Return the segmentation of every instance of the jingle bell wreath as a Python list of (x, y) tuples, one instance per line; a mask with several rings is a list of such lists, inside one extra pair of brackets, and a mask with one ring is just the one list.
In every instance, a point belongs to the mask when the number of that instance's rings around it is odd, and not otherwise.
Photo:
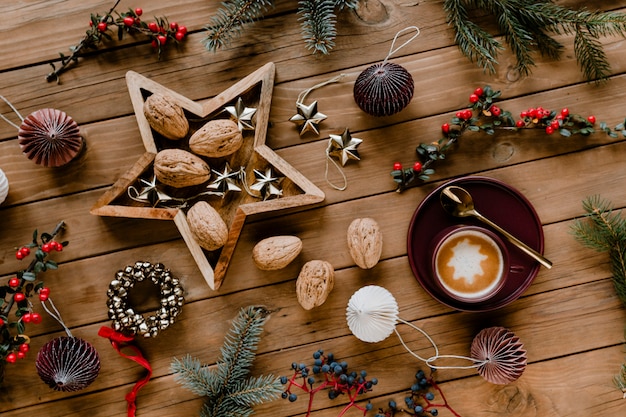
[[(170, 326), (181, 311), (184, 299), (183, 290), (178, 279), (173, 277), (168, 269), (161, 263), (140, 262), (128, 266), (116, 273), (115, 279), (111, 281), (107, 293), (108, 299), (107, 304), (109, 317), (113, 322), (113, 329), (124, 334), (137, 334), (147, 338), (157, 336), (159, 332)], [(138, 283), (148, 279), (160, 288), (160, 308), (152, 314), (147, 316), (137, 313), (129, 303), (128, 298), (131, 289)]]
[[(145, 376), (136, 382), (132, 390), (125, 397), (127, 404), (127, 417), (134, 417), (136, 412), (136, 398), (139, 391), (150, 380), (152, 373), (152, 367), (139, 348), (133, 344), (136, 334), (147, 338), (156, 337), (160, 331), (167, 329), (173, 323), (181, 311), (184, 300), (182, 288), (178, 279), (172, 276), (169, 269), (160, 263), (153, 264), (149, 262), (139, 261), (133, 265), (129, 265), (115, 274), (115, 278), (110, 282), (107, 292), (108, 317), (112, 320), (112, 327), (101, 326), (98, 335), (109, 340), (113, 348), (123, 357), (133, 361), (145, 368), (147, 372)], [(129, 294), (136, 284), (148, 279), (160, 288), (160, 307), (152, 314), (145, 316), (136, 312), (129, 302)], [(134, 351), (134, 355), (124, 354), (123, 349)]]

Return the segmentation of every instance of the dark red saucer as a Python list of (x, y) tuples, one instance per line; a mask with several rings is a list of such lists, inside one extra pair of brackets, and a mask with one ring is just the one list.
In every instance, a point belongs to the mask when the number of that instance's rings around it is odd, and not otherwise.
[(539, 252), (543, 254), (544, 244), (542, 225), (535, 210), (527, 199), (516, 189), (496, 179), (477, 176), (470, 176), (456, 179), (443, 184), (428, 195), (417, 208), (411, 220), (408, 233), (407, 246), (410, 266), (418, 282), (433, 298), (450, 307), (462, 311), (480, 312), (500, 308), (516, 300), (530, 285), (541, 267), (538, 263), (509, 242), (504, 240), (509, 252), (511, 268), (503, 288), (490, 299), (477, 303), (466, 303), (453, 299), (442, 291), (434, 281), (431, 272), (429, 254), (430, 243), (440, 231), (450, 226), (461, 224), (487, 226), (473, 218), (457, 218), (445, 212), (440, 203), (440, 193), (443, 188), (450, 185), (461, 186), (470, 192), (474, 200), (476, 210), (496, 223)]

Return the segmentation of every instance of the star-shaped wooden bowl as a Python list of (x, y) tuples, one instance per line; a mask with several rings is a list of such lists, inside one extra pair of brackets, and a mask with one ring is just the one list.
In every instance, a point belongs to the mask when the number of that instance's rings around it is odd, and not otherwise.
[[(146, 152), (95, 204), (90, 211), (94, 215), (169, 220), (174, 221), (206, 281), (212, 289), (217, 290), (222, 283), (247, 216), (313, 204), (323, 201), (325, 197), (323, 192), (265, 144), (274, 82), (275, 67), (273, 63), (268, 63), (217, 96), (202, 103), (195, 102), (137, 73), (130, 71), (126, 75), (129, 92)], [(188, 150), (188, 138), (209, 120), (229, 117), (224, 108), (234, 106), (240, 97), (247, 108), (256, 108), (254, 130), (243, 130), (244, 142), (241, 148), (233, 154), (223, 158), (203, 158), (213, 170), (220, 171), (227, 162), (234, 169), (245, 168), (248, 185), (255, 179), (254, 170), (265, 171), (271, 168), (276, 175), (284, 178), (280, 184), (282, 195), (277, 198), (261, 199), (244, 192), (229, 192), (224, 197), (210, 196), (194, 197), (206, 190), (206, 183), (193, 189), (179, 190), (168, 189), (167, 193), (177, 198), (189, 199), (190, 204), (179, 208), (155, 207), (148, 203), (139, 202), (129, 197), (129, 187), (138, 187), (139, 179), (150, 180), (153, 176), (153, 163), (157, 152), (167, 148), (176, 148)], [(153, 93), (159, 93), (171, 97), (175, 103), (183, 108), (190, 125), (190, 130), (186, 138), (179, 141), (168, 140), (152, 129), (143, 112), (143, 103)], [(186, 211), (197, 198), (204, 199), (216, 209), (228, 226), (229, 232), (227, 243), (217, 251), (208, 251), (201, 248), (192, 233), (187, 222)]]

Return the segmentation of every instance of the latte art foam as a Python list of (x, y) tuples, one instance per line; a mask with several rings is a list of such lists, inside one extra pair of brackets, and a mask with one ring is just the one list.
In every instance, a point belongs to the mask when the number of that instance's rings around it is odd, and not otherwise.
[(446, 290), (454, 295), (468, 299), (481, 299), (490, 294), (498, 285), (503, 275), (503, 268), (504, 262), (502, 253), (494, 240), (485, 234), (475, 230), (465, 230), (451, 235), (441, 244), (436, 254), (435, 264), (437, 277)]

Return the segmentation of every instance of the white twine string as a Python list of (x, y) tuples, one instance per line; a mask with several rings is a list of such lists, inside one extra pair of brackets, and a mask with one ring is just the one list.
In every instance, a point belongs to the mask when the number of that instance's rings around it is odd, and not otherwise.
[[(7, 100), (4, 96), (0, 95), (0, 99), (2, 99), (11, 109), (20, 119), (23, 123), (24, 119), (23, 117), (19, 112), (12, 104), (12, 103)], [(16, 128), (18, 130), (21, 128), (6, 117), (4, 115), (0, 114), (0, 118), (1, 118), (9, 124)]]
[(54, 313), (50, 311), (46, 305), (46, 301), (42, 301), (41, 303), (45, 311), (59, 323), (64, 329), (66, 333), (69, 337), (73, 337), (73, 336), (69, 328), (67, 327), (62, 319), (60, 314), (58, 310), (52, 301), (53, 300), (49, 298), (48, 297), (47, 302), (49, 302), (51, 306), (54, 311)]
[[(409, 322), (406, 321), (400, 318), (397, 318), (398, 321), (409, 326), (418, 331), (427, 339), (432, 346), (436, 354), (428, 358), (424, 358), (414, 352), (408, 347), (395, 327), (394, 330), (404, 348), (412, 355), (418, 359), (426, 363), (430, 367), (434, 369), (472, 369), (477, 368), (487, 363), (487, 361), (459, 355), (440, 355), (438, 347), (432, 338), (423, 330)], [(459, 359), (473, 362), (473, 365), (459, 366), (439, 366), (432, 363), (438, 359)]]
[[(416, 26), (412, 26), (405, 28), (396, 33), (391, 45), (390, 50), (387, 56), (381, 65), (385, 65), (390, 57), (408, 44), (420, 35), (420, 29)], [(394, 46), (399, 36), (400, 36), (406, 32), (410, 31), (415, 29), (416, 33), (412, 37), (407, 40), (401, 45), (394, 49)]]
[(306, 89), (299, 94), (296, 101), (297, 104), (302, 104), (308, 94), (312, 92), (314, 90), (320, 88), (329, 84), (341, 81), (347, 74), (339, 74), (339, 75), (332, 78), (323, 82), (317, 84), (307, 89)]
[[(329, 145), (326, 150), (325, 176), (326, 182), (333, 188), (339, 191), (344, 191), (347, 187), (347, 178), (340, 165), (330, 156), (329, 151), (330, 153), (331, 143), (332, 139), (329, 139)], [(329, 165), (329, 161), (332, 162), (335, 167), (342, 177), (344, 185), (340, 186), (336, 185), (330, 181), (328, 177)]]

